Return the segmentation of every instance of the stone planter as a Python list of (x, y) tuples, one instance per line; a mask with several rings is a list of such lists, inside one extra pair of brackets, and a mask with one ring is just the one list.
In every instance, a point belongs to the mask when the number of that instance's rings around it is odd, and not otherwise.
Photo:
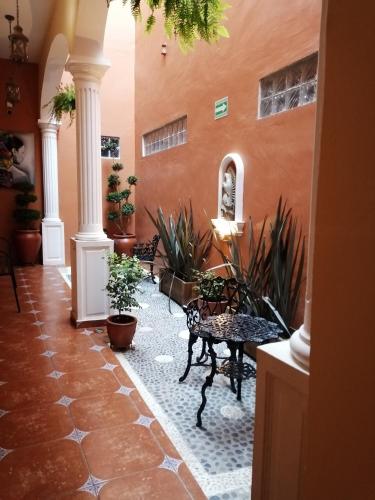
[(186, 282), (177, 277), (173, 277), (173, 273), (167, 269), (160, 269), (159, 276), (160, 277), (159, 288), (160, 292), (164, 293), (181, 306), (187, 304), (189, 301), (197, 296), (197, 292), (193, 289), (197, 284), (197, 282)]

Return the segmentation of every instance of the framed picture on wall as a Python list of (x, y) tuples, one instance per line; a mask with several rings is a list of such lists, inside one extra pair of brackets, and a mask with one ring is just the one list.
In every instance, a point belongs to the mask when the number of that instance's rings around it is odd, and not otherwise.
[(23, 182), (28, 182), (34, 185), (35, 177), (35, 154), (34, 133), (29, 133), (25, 134), (21, 133), (0, 131), (0, 187), (11, 188), (17, 184)]

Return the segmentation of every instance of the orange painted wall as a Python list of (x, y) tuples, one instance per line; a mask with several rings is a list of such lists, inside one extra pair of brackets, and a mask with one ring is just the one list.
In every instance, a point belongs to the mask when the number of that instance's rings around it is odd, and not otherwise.
[[(38, 65), (30, 63), (19, 65), (14, 65), (8, 60), (0, 59), (0, 130), (9, 132), (30, 133), (34, 133), (35, 147), (35, 185), (38, 201), (33, 206), (41, 210), (43, 202), (42, 187), (41, 146), (40, 133), (37, 121), (39, 117), (38, 102)], [(0, 236), (8, 238), (11, 238), (13, 230), (15, 226), (12, 216), (12, 212), (15, 207), (14, 199), (17, 192), (13, 189), (0, 188)], [(5, 84), (7, 80), (13, 74), (15, 82), (20, 86), (21, 97), (21, 101), (16, 105), (12, 114), (8, 116), (5, 106)]]
[[(273, 214), (280, 194), (287, 198), (307, 234), (313, 153), (316, 104), (312, 104), (263, 119), (257, 119), (259, 79), (318, 50), (321, 2), (317, 0), (231, 0), (232, 8), (227, 11), (230, 38), (211, 45), (197, 43), (196, 50), (186, 55), (182, 54), (174, 40), (167, 42), (167, 56), (160, 55), (161, 44), (166, 41), (160, 24), (150, 36), (145, 35), (141, 26), (137, 26), (136, 45), (136, 143), (136, 171), (140, 181), (137, 191), (138, 211), (136, 219), (138, 236), (143, 239), (151, 236), (154, 230), (141, 207), (145, 206), (154, 211), (159, 204), (168, 212), (175, 210), (179, 201), (191, 199), (200, 223), (206, 224), (204, 209), (210, 218), (217, 216), (218, 169), (222, 159), (228, 152), (238, 152), (245, 162), (244, 219), (251, 215), (257, 224), (266, 215)], [(143, 134), (184, 115), (188, 115), (188, 144), (143, 158), (141, 154), (141, 139)], [(214, 101), (229, 96), (229, 116), (214, 121)]]
[[(113, 4), (108, 15), (103, 53), (111, 61), (111, 66), (103, 77), (101, 87), (101, 101), (102, 135), (120, 136), (121, 160), (126, 167), (121, 175), (123, 179), (134, 172), (134, 30), (128, 9), (124, 8), (120, 5)], [(76, 154), (76, 135), (75, 122), (69, 127), (69, 120), (65, 119), (60, 129), (58, 143), (59, 175), (60, 207), (61, 211), (60, 215), (65, 224), (65, 241), (66, 263), (70, 264), (70, 239), (78, 231), (77, 165)], [(103, 177), (103, 224), (106, 228), (108, 224), (106, 220), (107, 204), (104, 199), (107, 189), (106, 179), (111, 169), (112, 160), (102, 159)], [(63, 83), (72, 82), (70, 73), (65, 72), (62, 79)]]
[(375, 109), (372, 103), (375, 84), (375, 69), (368, 59), (369, 48), (375, 45), (375, 32), (373, 24), (375, 5), (371, 0), (362, 1), (360, 10), (349, 0), (324, 0), (328, 14), (323, 16), (326, 35), (322, 40), (322, 51), (325, 55), (324, 98), (318, 133), (320, 140), (317, 165), (319, 172), (316, 182), (316, 210), (311, 328), (310, 387), (308, 427), (309, 438), (307, 472), (307, 482), (302, 497), (307, 500), (371, 500), (375, 498), (374, 454), (375, 432), (374, 420), (375, 410), (374, 388), (375, 384), (374, 358), (375, 346), (375, 334), (373, 313), (375, 292), (375, 264), (374, 259), (375, 237), (374, 224), (375, 212), (374, 135)]

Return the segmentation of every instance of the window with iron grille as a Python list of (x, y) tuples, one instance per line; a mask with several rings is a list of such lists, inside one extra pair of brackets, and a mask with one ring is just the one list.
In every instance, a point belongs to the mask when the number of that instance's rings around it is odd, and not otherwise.
[(265, 117), (314, 102), (316, 100), (317, 86), (317, 72), (318, 54), (316, 53), (298, 62), (260, 80), (260, 92), (259, 117)]
[(180, 118), (161, 127), (143, 135), (143, 156), (148, 156), (158, 152), (166, 150), (187, 143), (187, 115)]

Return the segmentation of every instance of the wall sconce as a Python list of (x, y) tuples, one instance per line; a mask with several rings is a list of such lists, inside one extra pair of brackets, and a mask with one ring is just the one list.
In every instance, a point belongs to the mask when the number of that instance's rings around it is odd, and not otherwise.
[(12, 112), (15, 105), (16, 104), (20, 101), (20, 89), (18, 85), (12, 80), (14, 79), (9, 79), (6, 83), (6, 90), (5, 97), (7, 113), (10, 115)]
[(164, 56), (166, 56), (167, 52), (167, 45), (166, 43), (162, 43), (161, 48), (161, 54)]

